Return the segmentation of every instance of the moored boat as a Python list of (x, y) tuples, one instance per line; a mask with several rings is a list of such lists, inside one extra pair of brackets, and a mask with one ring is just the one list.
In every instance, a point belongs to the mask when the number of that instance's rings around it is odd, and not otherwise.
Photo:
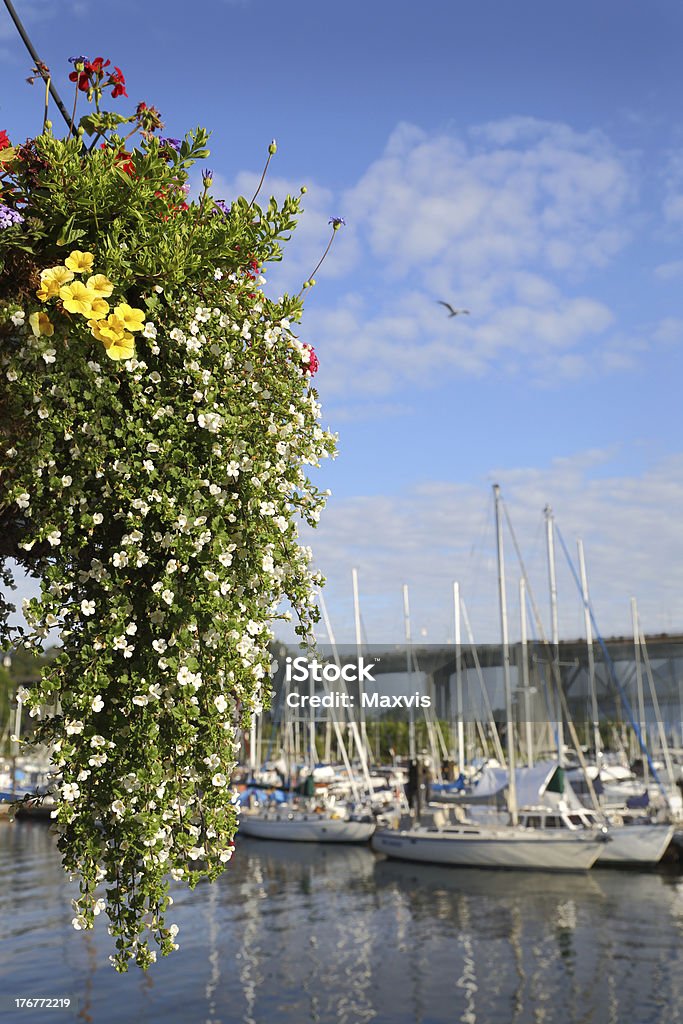
[(601, 853), (607, 837), (568, 831), (551, 834), (543, 831), (514, 826), (489, 826), (465, 823), (438, 827), (418, 826), (407, 830), (393, 829), (377, 829), (370, 842), (374, 851), (396, 859), (444, 865), (554, 871), (581, 871), (590, 869)]
[(371, 819), (335, 816), (326, 813), (288, 808), (244, 810), (240, 819), (239, 833), (255, 838), (284, 841), (326, 843), (363, 843), (368, 841), (375, 830), (375, 822)]

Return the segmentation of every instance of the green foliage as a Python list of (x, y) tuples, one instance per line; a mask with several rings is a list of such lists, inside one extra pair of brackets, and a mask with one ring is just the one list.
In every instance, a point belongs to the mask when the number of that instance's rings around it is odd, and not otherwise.
[[(311, 382), (312, 350), (293, 333), (302, 308), (299, 299), (270, 300), (263, 292), (260, 269), (281, 256), (281, 243), (294, 228), (300, 200), (270, 201), (265, 210), (241, 197), (228, 210), (212, 198), (208, 174), (199, 200), (187, 204), (185, 190), (189, 167), (208, 154), (206, 131), (196, 128), (177, 149), (145, 131), (138, 147), (126, 151), (127, 139), (112, 133), (122, 122), (98, 111), (83, 120), (79, 135), (59, 140), (48, 131), (18, 148), (4, 164), (3, 200), (25, 219), (0, 231), (0, 371), (5, 382), (0, 519), (9, 525), (19, 555), (41, 581), (41, 597), (25, 603), (24, 649), (37, 651), (50, 630), (60, 629), (60, 654), (21, 695), (35, 720), (36, 739), (53, 747), (59, 843), (65, 867), (81, 877), (74, 927), (88, 929), (105, 909), (116, 944), (115, 967), (125, 971), (130, 960), (146, 968), (156, 957), (150, 937), (165, 955), (176, 947), (176, 928), (166, 923), (169, 875), (193, 885), (202, 877), (216, 878), (232, 854), (237, 815), (228, 790), (241, 728), (268, 702), (270, 625), (285, 599), (294, 608), (301, 637), (308, 637), (315, 614), (313, 591), (323, 581), (309, 569), (311, 551), (298, 543), (298, 519), (315, 524), (325, 499), (305, 472), (334, 450), (334, 438), (319, 428), (320, 409)], [(37, 719), (44, 707), (57, 707), (58, 713)]]

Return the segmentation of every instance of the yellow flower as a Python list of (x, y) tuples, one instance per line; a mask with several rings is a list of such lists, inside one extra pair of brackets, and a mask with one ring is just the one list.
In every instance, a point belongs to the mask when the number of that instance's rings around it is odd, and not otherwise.
[(51, 298), (55, 297), (59, 295), (59, 282), (49, 279), (42, 283), (40, 288), (36, 292), (37, 298), (44, 302)]
[(96, 340), (104, 342), (106, 336), (109, 340), (110, 334), (105, 334), (108, 330), (107, 320), (102, 320), (91, 319), (87, 321), (91, 329), (91, 333)]
[(92, 319), (88, 322), (93, 336), (104, 344), (107, 354), (114, 360), (121, 360), (130, 358), (135, 354), (134, 341), (133, 335), (126, 331), (124, 323), (114, 314), (110, 314), (107, 320), (96, 320)]
[(92, 269), (94, 260), (94, 256), (90, 253), (85, 253), (78, 250), (73, 250), (65, 261), (65, 266), (76, 273), (89, 273)]
[(42, 312), (35, 312), (29, 316), (29, 323), (33, 332), (34, 336), (38, 337), (42, 335), (51, 336), (54, 334), (54, 328), (47, 314)]
[(87, 286), (100, 298), (107, 298), (112, 294), (114, 287), (113, 285), (104, 274), (98, 274), (90, 277), (87, 281)]
[(92, 316), (92, 303), (96, 298), (95, 294), (81, 282), (76, 281), (72, 284), (66, 285), (60, 288), (59, 295), (63, 302), (64, 307), (68, 312), (81, 314), (88, 317)]
[(98, 298), (100, 297), (92, 299), (91, 306), (92, 314), (100, 318), (106, 316), (109, 311), (109, 305), (104, 298)]
[(127, 330), (133, 332), (143, 330), (145, 319), (145, 312), (140, 309), (130, 307), (127, 303), (123, 303), (115, 307), (114, 313), (119, 317)]
[(109, 357), (115, 361), (129, 359), (135, 355), (135, 347), (133, 335), (125, 332), (122, 335), (111, 341), (104, 341), (105, 349)]
[(41, 286), (52, 286), (56, 285), (58, 288), (71, 282), (74, 278), (73, 272), (62, 265), (57, 266), (41, 270)]

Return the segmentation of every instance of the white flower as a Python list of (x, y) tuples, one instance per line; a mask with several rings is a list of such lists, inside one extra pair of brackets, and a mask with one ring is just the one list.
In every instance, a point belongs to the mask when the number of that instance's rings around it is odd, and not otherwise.
[(205, 852), (204, 846), (196, 846), (188, 849), (188, 855), (191, 860), (196, 860), (203, 856)]
[(104, 747), (107, 742), (101, 735), (96, 734), (91, 737), (90, 743), (91, 747), (96, 748)]
[(236, 478), (239, 476), (240, 468), (239, 462), (232, 461), (228, 463), (225, 471), (228, 477)]
[(83, 615), (88, 616), (95, 614), (95, 602), (92, 600), (83, 600), (80, 605)]
[(72, 478), (70, 475), (66, 475), (61, 478), (61, 480), (62, 486), (67, 487), (68, 487), (73, 483)]
[(93, 516), (93, 524), (98, 525), (102, 523), (104, 518), (102, 513), (95, 513)]
[(217, 787), (221, 788), (226, 786), (227, 782), (227, 779), (225, 775), (221, 773), (216, 773), (212, 778), (212, 784)]
[(132, 699), (133, 704), (140, 706), (146, 706), (149, 702), (149, 697), (145, 694), (136, 694)]
[(15, 498), (15, 502), (19, 509), (23, 509), (28, 507), (30, 503), (30, 496), (27, 492), (23, 492)]
[(61, 531), (55, 529), (48, 534), (47, 539), (51, 546), (58, 546), (61, 542)]
[(104, 701), (100, 695), (96, 695), (91, 702), (91, 708), (94, 712), (98, 712), (102, 710), (104, 706)]
[(153, 339), (157, 337), (157, 329), (153, 322), (147, 322), (144, 327), (142, 333), (143, 336), (148, 339)]
[(125, 812), (125, 804), (119, 799), (117, 799), (112, 802), (111, 807), (112, 812), (119, 817), (123, 816)]
[(72, 919), (72, 925), (75, 930), (83, 930), (87, 929), (87, 923), (85, 917), (80, 914)]
[(124, 551), (120, 551), (122, 552), (117, 552), (113, 555), (112, 560), (113, 565), (118, 568), (120, 567), (124, 567), (128, 565), (128, 554)]
[(88, 764), (92, 766), (99, 767), (106, 763), (107, 759), (107, 755), (103, 751), (98, 753), (94, 754), (88, 759)]
[(222, 713), (227, 709), (228, 703), (224, 695), (220, 694), (214, 698), (214, 704), (219, 712)]
[(69, 721), (66, 723), (65, 730), (68, 735), (77, 735), (82, 733), (83, 729), (83, 722), (79, 720)]
[(161, 638), (153, 641), (152, 644), (153, 649), (162, 654), (168, 649), (168, 645), (165, 639)]
[(25, 319), (25, 312), (22, 310), (16, 310), (10, 317), (11, 321), (14, 326), (20, 326), (24, 323)]
[(216, 433), (218, 432), (223, 423), (223, 418), (220, 414), (207, 412), (208, 413), (200, 413), (197, 418), (197, 421), (200, 427), (204, 428), (211, 432)]
[(174, 598), (174, 592), (168, 589), (164, 589), (161, 595), (163, 601), (169, 606), (173, 604)]
[(75, 783), (66, 783), (62, 786), (61, 793), (63, 799), (68, 802), (74, 802), (80, 795), (80, 787)]
[(212, 582), (216, 582), (219, 578), (216, 573), (212, 571), (207, 569), (205, 570), (203, 575), (207, 581)]

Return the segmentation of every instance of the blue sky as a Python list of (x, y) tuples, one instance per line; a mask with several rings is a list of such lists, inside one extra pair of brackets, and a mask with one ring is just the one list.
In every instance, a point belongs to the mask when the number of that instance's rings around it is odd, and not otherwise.
[[(351, 566), (359, 571), (364, 626), (368, 641), (379, 644), (402, 635), (401, 585), (410, 584), (414, 634), (437, 643), (452, 637), (451, 582), (459, 579), (478, 640), (495, 639), (498, 630), (491, 483), (499, 481), (541, 606), (547, 609), (542, 508), (550, 502), (572, 555), (577, 536), (584, 541), (596, 617), (604, 634), (630, 631), (629, 597), (636, 596), (646, 631), (683, 630), (683, 449), (680, 402), (683, 367), (683, 132), (680, 113), (683, 10), (674, 0), (556, 4), (545, 0), (468, 4), (447, 0), (421, 5), (394, 0), (323, 5), (295, 0), (208, 0), (195, 8), (172, 2), (14, 0), (66, 100), (68, 55), (108, 56), (126, 73), (130, 101), (155, 103), (175, 137), (201, 122), (213, 131), (211, 165), (225, 199), (256, 184), (272, 137), (279, 147), (266, 188), (279, 195), (307, 184), (306, 211), (282, 265), (268, 273), (267, 291), (298, 290), (327, 244), (330, 215), (346, 219), (307, 303), (302, 336), (316, 347), (321, 363), (318, 384), (327, 424), (340, 433), (340, 457), (317, 475), (334, 493), (311, 545), (329, 581), (327, 601), (338, 636), (352, 637)], [(4, 11), (0, 7), (0, 124), (15, 141), (39, 129), (40, 89), (23, 84), (30, 64)], [(581, 635), (582, 611), (568, 570), (558, 564), (561, 631), (566, 636)], [(518, 569), (508, 551), (511, 618), (515, 617)], [(449, 320), (438, 298), (472, 310), (470, 316)]]

